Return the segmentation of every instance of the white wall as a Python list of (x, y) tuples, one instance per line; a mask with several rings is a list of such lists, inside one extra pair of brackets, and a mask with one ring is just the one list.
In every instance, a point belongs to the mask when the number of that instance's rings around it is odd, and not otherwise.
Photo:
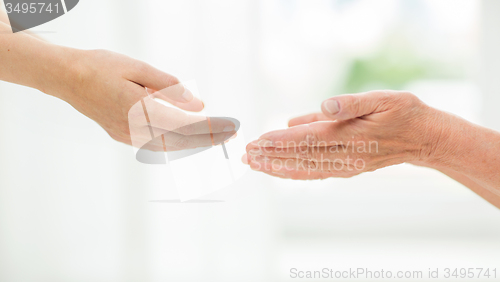
[(485, 125), (496, 130), (500, 130), (500, 112), (499, 108), (500, 102), (500, 78), (499, 80), (500, 71), (500, 1), (490, 0), (482, 0), (482, 14), (481, 21), (482, 29), (480, 57), (481, 59), (481, 69), (479, 77), (480, 85), (482, 89), (484, 102), (483, 111), (484, 121)]
[[(63, 102), (27, 88), (0, 82), (0, 281), (287, 281), (289, 268), (337, 267), (376, 267), (409, 270), (433, 267), (498, 267), (500, 248), (500, 214), (496, 209), (459, 184), (437, 172), (407, 165), (393, 167), (351, 179), (333, 179), (317, 182), (297, 182), (275, 179), (251, 171), (232, 186), (208, 198), (224, 201), (219, 203), (185, 204), (150, 201), (176, 199), (177, 195), (168, 169), (136, 163), (131, 149), (112, 140), (94, 123)], [(302, 76), (294, 74), (283, 74), (275, 85), (266, 80), (265, 71), (275, 62), (263, 63), (265, 27), (262, 22), (262, 1), (150, 0), (146, 1), (100, 0), (84, 0), (66, 16), (34, 29), (54, 43), (85, 49), (96, 48), (113, 50), (143, 60), (184, 80), (196, 79), (210, 114), (233, 116), (240, 120), (249, 139), (268, 129), (285, 126), (289, 113), (301, 114), (314, 108), (315, 102), (305, 83), (297, 90), (287, 78)], [(500, 130), (499, 105), (499, 45), (497, 31), (500, 16), (499, 1), (483, 1), (483, 47), (484, 79), (481, 84), (483, 90), (485, 122)], [(306, 53), (313, 58), (307, 76), (312, 77), (323, 69), (325, 62), (314, 53)], [(296, 67), (302, 57), (290, 56), (285, 52), (279, 59)], [(326, 76), (322, 72), (317, 81), (323, 81)], [(371, 8), (386, 11), (383, 6)]]

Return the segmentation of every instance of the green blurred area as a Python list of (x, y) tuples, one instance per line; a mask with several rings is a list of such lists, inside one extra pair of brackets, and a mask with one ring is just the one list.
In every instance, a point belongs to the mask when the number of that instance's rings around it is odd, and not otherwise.
[(465, 75), (461, 62), (455, 62), (451, 63), (444, 58), (433, 58), (424, 56), (419, 53), (403, 40), (393, 38), (388, 40), (375, 52), (368, 56), (354, 58), (350, 64), (345, 81), (341, 87), (341, 93), (353, 93), (378, 89), (385, 89), (402, 90), (409, 83), (413, 81), (425, 79), (452, 79), (463, 78)]

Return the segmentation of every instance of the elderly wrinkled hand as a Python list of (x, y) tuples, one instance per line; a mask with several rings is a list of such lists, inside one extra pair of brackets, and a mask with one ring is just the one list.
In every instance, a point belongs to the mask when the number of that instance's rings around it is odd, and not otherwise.
[(249, 164), (251, 168), (277, 177), (306, 180), (311, 179), (323, 179), (331, 177), (351, 177), (367, 171), (373, 171), (380, 168), (406, 162), (431, 162), (435, 158), (439, 158), (436, 146), (440, 135), (440, 129), (437, 125), (441, 116), (440, 112), (426, 105), (411, 93), (391, 91), (374, 91), (365, 93), (338, 96), (324, 101), (322, 105), (322, 112), (291, 119), (288, 129), (273, 131), (265, 134), (247, 146), (247, 152), (242, 161)]

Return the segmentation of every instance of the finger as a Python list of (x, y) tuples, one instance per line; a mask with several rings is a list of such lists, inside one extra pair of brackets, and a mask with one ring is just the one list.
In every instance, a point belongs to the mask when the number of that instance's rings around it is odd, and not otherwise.
[(189, 102), (185, 103), (176, 101), (167, 97), (167, 96), (163, 95), (163, 93), (149, 88), (147, 88), (148, 93), (150, 97), (154, 99), (157, 98), (165, 101), (183, 110), (194, 112), (199, 112), (203, 110), (204, 108), (204, 103), (199, 99), (195, 97)]
[[(125, 138), (125, 141), (120, 139), (114, 138), (116, 140), (120, 142), (128, 144), (138, 148), (138, 149), (142, 149), (149, 150), (154, 152), (163, 151), (167, 151), (167, 149), (161, 141), (162, 140), (153, 139), (153, 140), (141, 138), (137, 138), (137, 140), (133, 143), (128, 140), (128, 142)], [(140, 146), (136, 146), (139, 145), (140, 143)]]
[(203, 117), (205, 119), (197, 122), (189, 123), (187, 125), (177, 128), (174, 131), (185, 135), (212, 134), (233, 132), (237, 130), (237, 126), (229, 118), (215, 117)]
[(270, 171), (266, 169), (264, 169), (260, 171), (270, 176), (277, 177), (282, 179), (301, 180), (303, 181), (308, 180), (323, 180), (332, 177), (331, 175), (323, 174), (325, 173), (315, 172), (309, 172), (298, 171), (280, 172), (276, 172)]
[(140, 139), (141, 144), (145, 144), (140, 147), (144, 149), (146, 145), (153, 148), (158, 148), (164, 151), (175, 151), (187, 149), (192, 149), (202, 147), (207, 147), (219, 145), (223, 143), (227, 143), (236, 136), (236, 132), (215, 134), (197, 135), (187, 136), (179, 134), (172, 132), (168, 132), (152, 139), (145, 136)]
[(310, 114), (294, 118), (289, 121), (288, 126), (291, 127), (299, 125), (313, 123), (311, 122), (324, 121), (330, 120), (332, 119), (326, 116), (322, 113), (312, 113), (314, 114)]
[(257, 156), (252, 158), (252, 161), (264, 164), (265, 165), (271, 165), (271, 168), (276, 171), (288, 170), (303, 171), (310, 171), (323, 172), (331, 174), (337, 172), (344, 171), (342, 170), (351, 171), (356, 169), (352, 163), (347, 163), (340, 159), (324, 160), (311, 159), (309, 160), (304, 159), (288, 158), (279, 158), (264, 156)]
[[(179, 133), (185, 135), (207, 134), (214, 133), (231, 132), (237, 130), (237, 121), (230, 118), (226, 118), (218, 117), (210, 118), (202, 116), (190, 115), (183, 112), (177, 109), (165, 106), (148, 97), (143, 99), (141, 103), (143, 103), (142, 115), (146, 117), (152, 127), (167, 131)], [(162, 132), (158, 133), (155, 132), (155, 136), (162, 134)], [(136, 115), (140, 117), (141, 113), (134, 113)]]
[(379, 112), (385, 111), (389, 109), (391, 99), (393, 99), (396, 92), (392, 91), (371, 91), (366, 93), (342, 95), (325, 100), (321, 106), (323, 114), (331, 119), (340, 120), (346, 120), (364, 116)]
[(163, 140), (165, 145), (169, 147), (173, 147), (179, 149), (192, 149), (202, 147), (207, 147), (212, 146), (223, 143), (229, 139), (237, 133), (233, 131), (234, 132), (211, 134), (189, 135), (184, 135), (173, 132), (169, 132), (162, 135)]
[(295, 171), (283, 173), (277, 172), (273, 172), (265, 170), (264, 170), (260, 172), (262, 172), (266, 174), (271, 176), (276, 177), (283, 179), (300, 180), (304, 181), (307, 180), (322, 180), (332, 177), (328, 175), (326, 175), (322, 174), (324, 173), (311, 172), (311, 173)]
[(357, 148), (351, 145), (347, 146), (341, 144), (332, 146), (318, 147), (291, 147), (283, 148), (265, 147), (261, 147), (251, 144), (246, 148), (248, 154), (253, 157), (262, 156), (281, 158), (290, 158), (310, 160), (312, 159), (321, 160), (350, 159), (359, 157), (359, 152), (358, 148), (368, 152), (366, 146)]
[(158, 90), (162, 95), (177, 102), (186, 103), (192, 101), (194, 97), (192, 93), (188, 89), (184, 87), (176, 77), (161, 71), (145, 63), (141, 62), (137, 64), (138, 67), (128, 79), (132, 81), (145, 87)]
[(321, 172), (310, 171), (310, 172), (305, 171), (285, 170), (273, 170), (272, 166), (263, 164), (256, 162), (250, 162), (250, 166), (252, 170), (263, 172), (274, 177), (277, 177), (285, 179), (302, 180), (312, 180), (325, 179), (331, 177), (329, 174)]
[(139, 149), (143, 150), (147, 150), (155, 152), (168, 152), (184, 150), (175, 147), (167, 146), (160, 137), (152, 140), (149, 140), (149, 142), (144, 142), (144, 145)]
[(143, 149), (151, 151), (156, 152), (168, 151), (168, 149), (162, 145), (160, 144), (153, 144), (147, 143), (140, 148), (142, 151)]
[(346, 127), (348, 127), (350, 123), (340, 123), (333, 121), (324, 121), (296, 126), (286, 129), (269, 132), (261, 136), (258, 140), (251, 143), (252, 146), (267, 147), (285, 148), (294, 147), (323, 147), (335, 145), (340, 143), (345, 144), (350, 138), (347, 133)]
[(335, 169), (330, 171), (313, 169), (307, 170), (297, 170), (291, 169), (284, 167), (277, 167), (271, 163), (266, 162), (266, 163), (252, 161), (250, 165), (252, 169), (257, 170), (264, 172), (268, 172), (275, 176), (278, 175), (284, 176), (282, 175), (289, 176), (293, 179), (311, 180), (318, 179), (324, 179), (332, 177), (349, 178), (358, 175), (363, 172), (362, 170), (350, 169), (346, 167), (342, 169)]
[(188, 103), (193, 101), (194, 100), (194, 96), (190, 90), (186, 88), (183, 84), (179, 83), (157, 91), (150, 95), (153, 97), (162, 99), (167, 101), (169, 100), (173, 102), (181, 103)]
[(330, 176), (319, 172), (312, 172), (308, 173), (303, 171), (292, 171), (288, 170), (280, 171), (273, 171), (272, 167), (264, 166), (257, 162), (253, 161), (250, 155), (244, 154), (242, 157), (242, 162), (245, 164), (250, 165), (251, 168), (256, 171), (260, 171), (275, 177), (283, 178), (284, 179), (305, 180), (320, 179), (324, 179)]
[(186, 103), (177, 102), (173, 100), (166, 97), (164, 98), (159, 98), (163, 100), (164, 100), (177, 107), (183, 110), (193, 112), (199, 112), (203, 110), (205, 106), (203, 102), (199, 99), (195, 97), (190, 102)]

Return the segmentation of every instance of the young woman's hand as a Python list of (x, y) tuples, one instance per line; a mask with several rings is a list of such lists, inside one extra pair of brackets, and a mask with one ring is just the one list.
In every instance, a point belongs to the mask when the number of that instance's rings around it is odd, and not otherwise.
[[(120, 142), (140, 147), (147, 144), (147, 149), (155, 151), (170, 151), (209, 146), (220, 143), (235, 134), (235, 125), (227, 119), (212, 119), (210, 125), (206, 117), (187, 114), (173, 107), (167, 107), (157, 102), (154, 98), (162, 99), (183, 110), (198, 112), (202, 110), (205, 105), (198, 99), (173, 76), (163, 72), (143, 62), (113, 52), (102, 50), (83, 51), (65, 48), (73, 63), (65, 79), (60, 80), (48, 85), (45, 91), (66, 101), (83, 114), (97, 122), (111, 137)], [(162, 135), (164, 137), (151, 140)]]

